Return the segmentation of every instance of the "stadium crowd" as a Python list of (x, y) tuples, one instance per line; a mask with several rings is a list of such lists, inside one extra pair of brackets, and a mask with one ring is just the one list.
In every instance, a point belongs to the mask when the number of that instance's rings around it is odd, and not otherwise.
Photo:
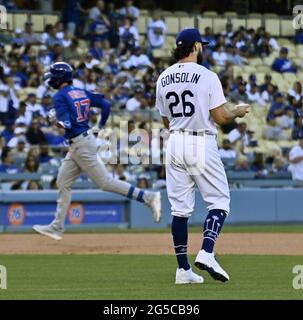
[[(165, 37), (169, 31), (159, 12), (155, 11), (147, 25), (146, 38), (141, 39), (137, 26), (137, 20), (140, 15), (140, 9), (135, 7), (132, 0), (126, 0), (123, 8), (115, 8), (114, 4), (97, 1), (95, 5), (89, 9), (82, 8), (79, 1), (68, 1), (78, 6), (66, 6), (61, 19), (55, 25), (46, 25), (44, 32), (40, 34), (33, 32), (33, 22), (27, 21), (22, 29), (17, 29), (12, 32), (5, 30), (0, 33), (0, 152), (1, 158), (0, 173), (39, 172), (56, 174), (59, 165), (67, 150), (67, 146), (62, 135), (62, 129), (50, 124), (47, 115), (52, 106), (52, 97), (54, 93), (43, 81), (43, 74), (52, 62), (65, 61), (73, 66), (75, 73), (74, 86), (100, 92), (112, 102), (112, 116), (108, 123), (107, 127), (118, 131), (120, 121), (128, 120), (128, 134), (136, 128), (147, 130), (150, 134), (150, 143), (159, 154), (163, 153), (163, 140), (153, 142), (151, 129), (159, 126), (161, 120), (154, 106), (156, 81), (159, 75), (174, 60), (168, 59), (160, 59), (153, 56), (154, 49), (161, 49), (165, 44)], [(260, 141), (255, 137), (254, 132), (245, 122), (233, 123), (221, 128), (220, 155), (230, 171), (254, 171), (257, 178), (263, 178), (278, 172), (287, 172), (290, 168), (294, 180), (303, 180), (303, 94), (302, 85), (298, 80), (285, 93), (273, 81), (270, 73), (266, 74), (263, 83), (258, 84), (255, 73), (251, 73), (247, 83), (241, 75), (235, 77), (232, 71), (233, 66), (249, 65), (249, 58), (270, 56), (274, 52), (278, 53), (272, 65), (272, 69), (280, 73), (288, 72), (295, 74), (303, 68), (288, 58), (288, 48), (279, 46), (276, 39), (261, 27), (257, 30), (241, 28), (234, 30), (232, 23), (227, 23), (225, 32), (214, 35), (210, 27), (205, 28), (203, 38), (210, 43), (204, 47), (203, 65), (219, 74), (226, 97), (232, 102), (246, 102), (259, 105), (260, 108), (268, 108), (262, 135), (262, 139), (270, 141), (298, 141), (297, 146), (281, 148), (273, 154), (262, 153), (258, 148)], [(109, 166), (115, 177), (137, 183), (141, 187), (165, 188), (165, 169), (163, 165), (152, 165), (147, 163), (127, 166), (121, 164)], [(35, 181), (21, 181), (11, 184), (12, 189), (22, 189), (35, 190), (43, 188), (43, 183)], [(98, 110), (92, 109), (90, 113), (90, 120), (92, 128), (98, 123)], [(299, 32), (293, 41), (297, 44), (303, 44), (303, 33)], [(55, 179), (51, 179), (50, 186), (55, 189)], [(104, 151), (102, 157), (111, 157), (112, 155)]]

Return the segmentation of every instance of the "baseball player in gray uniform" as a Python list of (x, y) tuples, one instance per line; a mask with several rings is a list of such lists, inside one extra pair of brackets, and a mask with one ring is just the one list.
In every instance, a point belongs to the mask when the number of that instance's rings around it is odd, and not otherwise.
[(88, 114), (91, 106), (97, 107), (101, 109), (101, 119), (99, 125), (100, 130), (104, 126), (110, 113), (110, 104), (102, 95), (93, 93), (73, 86), (72, 81), (73, 70), (70, 65), (64, 62), (58, 62), (51, 65), (50, 70), (45, 75), (45, 79), (51, 87), (58, 90), (53, 99), (55, 113), (53, 116), (57, 125), (65, 130), (65, 137), (69, 144), (69, 150), (59, 171), (57, 182), (59, 193), (57, 203), (57, 208), (55, 218), (49, 225), (34, 225), (33, 228), (36, 232), (50, 237), (56, 240), (61, 240), (63, 236), (66, 214), (71, 201), (71, 188), (73, 183), (78, 177), (83, 170), (101, 190), (118, 193), (141, 202), (151, 208), (155, 222), (159, 222), (161, 215), (161, 197), (160, 192), (153, 192), (137, 188), (124, 181), (117, 180), (111, 177), (105, 166), (97, 156), (97, 146), (96, 139), (90, 130)]
[(188, 29), (181, 30), (177, 37), (174, 57), (178, 62), (166, 69), (159, 77), (157, 83), (156, 106), (162, 116), (164, 125), (170, 132), (166, 149), (166, 164), (167, 190), (172, 212), (172, 233), (176, 257), (178, 264), (175, 280), (175, 284), (204, 283), (203, 277), (193, 272), (187, 258), (188, 233), (187, 224), (194, 209), (195, 199), (195, 187), (197, 186), (207, 206), (208, 212), (204, 225), (202, 246), (195, 259), (195, 266), (200, 269), (208, 271), (214, 279), (224, 282), (229, 280), (229, 276), (217, 262), (214, 255), (214, 245), (223, 225), (224, 221), (230, 210), (229, 205), (230, 200), (229, 189), (224, 167), (219, 155), (216, 139), (217, 130), (215, 124), (221, 125), (229, 123), (238, 117), (243, 118), (250, 108), (248, 104), (231, 105), (226, 101), (220, 81), (217, 75), (201, 65), (203, 45), (208, 43), (202, 41), (200, 33), (197, 29)]

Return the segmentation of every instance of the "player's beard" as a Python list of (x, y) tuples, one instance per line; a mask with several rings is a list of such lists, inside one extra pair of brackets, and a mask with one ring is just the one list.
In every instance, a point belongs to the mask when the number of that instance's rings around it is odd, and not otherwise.
[(200, 50), (197, 56), (197, 64), (202, 65), (203, 59), (202, 50)]

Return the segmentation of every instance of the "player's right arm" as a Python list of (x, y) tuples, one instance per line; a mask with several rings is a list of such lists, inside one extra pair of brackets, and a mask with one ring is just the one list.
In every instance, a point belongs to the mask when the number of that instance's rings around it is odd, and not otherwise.
[(221, 83), (217, 75), (213, 73), (209, 80), (209, 106), (210, 114), (214, 121), (219, 125), (223, 125), (227, 124), (231, 122), (235, 119), (239, 117), (241, 118), (245, 116), (245, 114), (249, 112), (249, 104), (241, 104), (235, 105), (226, 101)]
[(66, 101), (64, 96), (60, 94), (56, 95), (55, 95), (53, 99), (54, 108), (56, 113), (56, 124), (57, 126), (66, 130), (72, 129), (71, 128), (71, 126), (70, 113), (69, 113), (67, 101)]

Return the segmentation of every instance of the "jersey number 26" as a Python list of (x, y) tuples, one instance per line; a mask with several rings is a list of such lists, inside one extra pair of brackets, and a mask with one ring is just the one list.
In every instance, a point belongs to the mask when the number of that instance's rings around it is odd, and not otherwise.
[(181, 100), (183, 109), (183, 112), (174, 112), (174, 108), (178, 106), (180, 102), (180, 98), (178, 94), (174, 92), (168, 92), (166, 95), (166, 99), (171, 99), (169, 98), (173, 97), (175, 101), (170, 103), (169, 106), (170, 111), (173, 118), (182, 117), (182, 116), (187, 117), (191, 117), (195, 112), (195, 108), (194, 104), (189, 101), (185, 100), (187, 96), (192, 97), (195, 95), (189, 90), (185, 90), (180, 96), (181, 96)]

